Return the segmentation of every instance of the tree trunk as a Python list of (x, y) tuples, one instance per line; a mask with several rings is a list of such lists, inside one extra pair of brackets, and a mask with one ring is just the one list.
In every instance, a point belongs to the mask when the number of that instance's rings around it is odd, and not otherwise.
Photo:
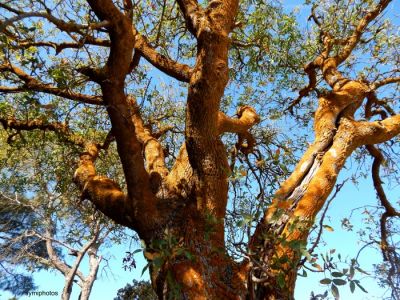
[(101, 261), (101, 257), (97, 257), (97, 247), (92, 247), (88, 250), (89, 262), (89, 273), (87, 277), (83, 280), (82, 279), (82, 284), (80, 296), (79, 300), (88, 300), (91, 293), (94, 282), (96, 280), (99, 267)]

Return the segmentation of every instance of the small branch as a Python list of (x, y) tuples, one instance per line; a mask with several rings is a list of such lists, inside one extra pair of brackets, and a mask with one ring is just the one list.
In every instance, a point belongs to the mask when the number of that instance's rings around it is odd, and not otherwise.
[[(71, 21), (70, 22), (66, 22), (62, 20), (55, 17), (46, 11), (42, 12), (26, 12), (14, 10), (12, 11), (18, 15), (13, 17), (6, 20), (0, 24), (0, 32), (3, 32), (6, 28), (14, 23), (27, 18), (35, 17), (39, 17), (44, 18), (55, 25), (59, 29), (63, 31), (70, 32), (77, 32), (82, 33), (82, 30), (92, 29), (97, 29), (109, 26), (109, 22), (105, 21), (98, 23), (82, 24), (78, 24)], [(7, 6), (3, 4), (2, 7), (11, 10)]]
[(0, 118), (0, 122), (4, 129), (14, 129), (19, 131), (23, 130), (27, 130), (27, 131), (39, 129), (39, 130), (56, 132), (58, 134), (64, 139), (76, 145), (83, 147), (86, 141), (83, 138), (72, 133), (66, 124), (55, 122), (48, 122), (45, 120), (38, 119), (28, 120), (24, 121), (18, 120), (14, 117), (9, 117), (7, 118)]
[[(317, 237), (308, 251), (311, 255), (317, 247), (320, 241), (322, 235), (323, 229), (323, 223), (325, 219), (326, 214), (330, 205), (342, 188), (347, 181), (347, 179), (340, 184), (336, 184), (335, 188), (335, 192), (327, 202), (324, 209), (319, 222), (319, 230), (317, 236)], [(308, 258), (303, 258), (303, 260), (298, 264), (304, 266), (304, 264), (307, 259)]]
[(105, 47), (110, 47), (110, 41), (108, 40), (94, 38), (89, 36), (86, 36), (81, 38), (78, 42), (70, 42), (56, 43), (48, 41), (40, 41), (36, 42), (32, 41), (15, 41), (17, 44), (17, 48), (41, 47), (50, 47), (55, 49), (56, 55), (66, 49), (77, 49), (81, 48), (85, 45), (89, 45)]
[(397, 83), (399, 83), (400, 81), (400, 77), (391, 77), (378, 81), (375, 82), (370, 86), (371, 90), (375, 90), (379, 88), (388, 84)]
[(358, 23), (358, 24), (350, 37), (347, 38), (345, 46), (335, 58), (338, 65), (348, 58), (351, 53), (360, 40), (361, 37), (369, 23), (375, 19), (388, 5), (392, 0), (381, 0), (376, 6), (374, 10), (369, 11)]
[(287, 109), (293, 116), (293, 108), (301, 101), (303, 97), (307, 97), (310, 93), (312, 91), (315, 89), (317, 81), (316, 76), (316, 70), (317, 66), (316, 66), (313, 61), (305, 66), (304, 70), (308, 76), (309, 80), (309, 82), (307, 86), (303, 88), (299, 91), (299, 96), (293, 101), (292, 102)]
[(34, 91), (41, 92), (58, 96), (83, 103), (90, 104), (99, 105), (103, 105), (102, 98), (98, 96), (91, 96), (79, 93), (76, 93), (68, 90), (64, 90), (42, 82), (24, 72), (23, 70), (14, 65), (10, 64), (2, 64), (0, 67), (0, 71), (8, 71), (14, 74), (20, 78), (25, 84), (20, 87), (0, 87), (0, 92), (9, 93), (21, 92), (28, 91)]

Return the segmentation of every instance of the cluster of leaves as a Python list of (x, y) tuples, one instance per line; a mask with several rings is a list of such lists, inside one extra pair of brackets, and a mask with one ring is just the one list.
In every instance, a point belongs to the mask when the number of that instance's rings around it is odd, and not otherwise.
[(132, 284), (128, 284), (123, 288), (119, 289), (117, 293), (117, 297), (114, 298), (114, 300), (154, 300), (158, 299), (158, 298), (153, 289), (151, 285), (148, 281), (141, 281), (133, 280)]

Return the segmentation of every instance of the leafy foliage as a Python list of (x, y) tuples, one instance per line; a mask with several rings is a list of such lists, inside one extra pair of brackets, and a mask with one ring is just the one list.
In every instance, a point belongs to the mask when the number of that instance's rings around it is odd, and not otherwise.
[(158, 299), (157, 295), (155, 294), (153, 289), (150, 283), (146, 281), (141, 281), (133, 280), (132, 284), (128, 284), (123, 288), (119, 289), (117, 293), (117, 297), (114, 298), (114, 300), (154, 300)]

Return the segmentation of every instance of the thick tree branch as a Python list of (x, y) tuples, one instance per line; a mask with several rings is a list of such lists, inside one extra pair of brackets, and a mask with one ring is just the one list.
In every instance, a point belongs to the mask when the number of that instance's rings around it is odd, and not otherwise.
[(240, 133), (246, 133), (249, 129), (260, 121), (260, 118), (252, 107), (248, 106), (243, 106), (239, 108), (237, 113), (238, 119), (231, 118), (227, 116), (222, 112), (219, 112), (218, 119), (218, 127), (221, 134), (225, 132)]
[(132, 27), (133, 33), (135, 37), (135, 41), (134, 46), (136, 50), (140, 52), (143, 57), (155, 67), (178, 80), (185, 82), (189, 82), (192, 70), (189, 66), (180, 63), (172, 60), (165, 56), (160, 54), (151, 46), (146, 37), (142, 36), (136, 29), (133, 25)]
[(82, 199), (89, 199), (98, 209), (117, 223), (130, 227), (132, 227), (132, 209), (130, 206), (128, 199), (124, 194), (118, 184), (106, 177), (97, 175), (94, 163), (99, 153), (98, 145), (92, 144), (86, 144), (85, 151), (81, 153), (79, 163), (74, 175), (74, 181), (78, 186), (82, 193)]
[(196, 38), (198, 34), (197, 32), (199, 27), (199, 23), (204, 16), (204, 12), (200, 5), (198, 4), (197, 0), (177, 0), (179, 6), (181, 10), (187, 26), (188, 29)]
[(369, 122), (358, 122), (354, 121), (354, 123), (357, 128), (356, 135), (355, 134), (356, 141), (359, 146), (364, 145), (371, 145), (381, 143), (387, 141), (400, 133), (400, 115), (396, 115), (385, 119), (381, 121)]
[(135, 126), (135, 132), (138, 139), (141, 144), (142, 144), (144, 156), (147, 164), (147, 170), (149, 173), (151, 178), (158, 177), (164, 178), (168, 174), (168, 170), (165, 164), (165, 159), (162, 147), (160, 143), (152, 134), (149, 129), (145, 128), (140, 112), (139, 106), (137, 105), (136, 101), (133, 96), (128, 96), (128, 101), (131, 107), (132, 115), (132, 119)]
[[(117, 185), (107, 178), (95, 176), (94, 161), (97, 156), (98, 149), (89, 144), (86, 152), (81, 155), (81, 163), (83, 170), (80, 185), (88, 194), (92, 194), (91, 199), (101, 211), (121, 224), (135, 229), (142, 238), (148, 237), (157, 225), (158, 221), (163, 222), (157, 207), (158, 202), (151, 188), (150, 177), (145, 168), (142, 152), (142, 146), (135, 134), (135, 127), (132, 117), (132, 111), (128, 102), (128, 98), (125, 94), (125, 80), (127, 75), (131, 70), (131, 64), (133, 55), (135, 38), (132, 29), (132, 25), (128, 17), (121, 12), (114, 4), (112, 0), (87, 0), (91, 7), (100, 20), (106, 20), (110, 22), (108, 29), (111, 43), (110, 52), (106, 65), (100, 69), (93, 70), (91, 79), (99, 83), (102, 89), (103, 97), (112, 126), (112, 133), (116, 140), (118, 153), (121, 160), (129, 196), (125, 197)], [(90, 176), (85, 176), (87, 165)], [(100, 196), (100, 201), (96, 200), (96, 196)]]
[(130, 20), (132, 21), (133, 17), (133, 4), (131, 0), (123, 0), (123, 2), (125, 13)]

